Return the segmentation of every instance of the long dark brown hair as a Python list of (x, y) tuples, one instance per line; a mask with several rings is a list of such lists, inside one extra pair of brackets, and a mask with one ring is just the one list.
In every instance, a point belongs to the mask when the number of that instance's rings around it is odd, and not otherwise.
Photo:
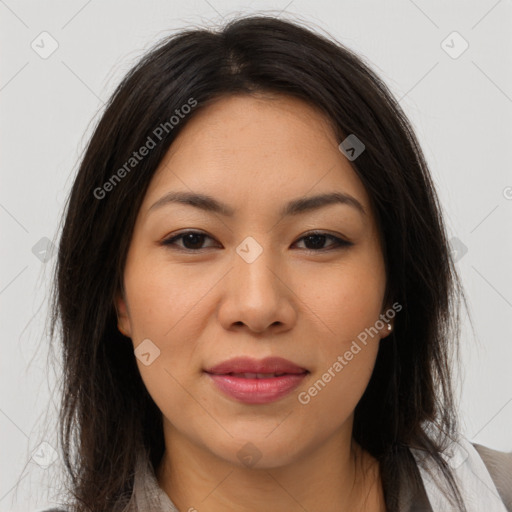
[[(143, 448), (156, 469), (164, 452), (162, 415), (145, 388), (136, 364), (132, 344), (118, 332), (114, 297), (122, 287), (125, 258), (138, 212), (151, 178), (178, 133), (198, 110), (225, 95), (265, 93), (287, 95), (302, 99), (326, 115), (340, 142), (353, 133), (365, 144), (365, 151), (351, 164), (370, 196), (384, 247), (387, 278), (386, 303), (397, 301), (404, 307), (396, 319), (394, 332), (381, 344), (372, 378), (355, 411), (353, 438), (380, 462), (387, 508), (396, 511), (404, 480), (420, 490), (421, 478), (409, 448), (420, 449), (431, 455), (440, 467), (459, 510), (465, 510), (450, 468), (440, 454), (447, 441), (457, 435), (457, 415), (449, 370), (458, 359), (460, 299), (466, 300), (451, 256), (441, 209), (427, 165), (411, 126), (397, 100), (364, 60), (335, 40), (295, 23), (270, 16), (253, 16), (234, 19), (216, 31), (203, 28), (188, 29), (168, 37), (146, 54), (124, 78), (107, 104), (84, 153), (68, 199), (60, 241), (52, 301), (51, 334), (54, 339), (58, 327), (63, 370), (60, 436), (74, 511), (111, 511), (114, 503), (132, 492), (136, 452)], [(127, 172), (127, 162), (158, 128), (167, 124), (154, 148)], [(193, 98), (196, 105), (176, 123), (168, 121)], [(435, 436), (424, 427), (428, 422), (437, 425), (442, 435)]]

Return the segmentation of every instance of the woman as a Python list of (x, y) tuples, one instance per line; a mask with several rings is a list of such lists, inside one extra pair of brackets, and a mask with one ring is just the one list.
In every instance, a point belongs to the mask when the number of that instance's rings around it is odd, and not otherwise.
[(259, 15), (233, 21), (218, 31), (190, 30), (174, 35), (149, 52), (118, 86), (94, 132), (70, 194), (58, 258), (52, 332), (60, 321), (63, 346), (64, 380), (61, 431), (72, 496), (68, 510), (293, 511), (480, 510), (511, 511), (510, 455), (469, 443), (459, 436), (449, 375), (458, 335), (458, 304), (464, 296), (449, 251), (439, 204), (422, 152), (403, 112), (384, 84), (348, 49), (293, 23)]

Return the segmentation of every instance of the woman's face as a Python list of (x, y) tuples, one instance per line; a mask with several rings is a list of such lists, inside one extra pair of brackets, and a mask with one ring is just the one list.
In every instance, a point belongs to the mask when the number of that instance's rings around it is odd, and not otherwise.
[[(151, 181), (137, 219), (127, 257), (124, 276), (125, 296), (117, 298), (120, 328), (132, 339), (143, 382), (163, 415), (166, 444), (185, 446), (238, 465), (256, 463), (260, 467), (275, 467), (292, 463), (333, 439), (350, 440), (354, 409), (369, 382), (381, 338), (388, 334), (378, 316), (384, 312), (385, 270), (376, 224), (365, 189), (338, 146), (341, 141), (336, 139), (323, 116), (306, 104), (290, 97), (260, 98), (231, 95), (197, 112), (178, 136)], [(210, 199), (186, 202), (163, 200), (168, 193), (200, 194)], [(336, 193), (348, 201), (307, 201), (317, 196)], [(380, 328), (377, 336), (364, 331), (376, 325)], [(289, 362), (265, 360), (276, 356)]]

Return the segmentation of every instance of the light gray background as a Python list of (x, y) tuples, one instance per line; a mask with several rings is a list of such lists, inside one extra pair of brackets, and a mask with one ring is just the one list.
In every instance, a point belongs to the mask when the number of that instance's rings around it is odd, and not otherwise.
[[(512, 451), (512, 379), (510, 368), (512, 357), (512, 229), (512, 65), (512, 0), (459, 1), (451, 2), (417, 0), (369, 1), (298, 0), (271, 2), (213, 0), (140, 2), (84, 0), (33, 2), (0, 0), (0, 36), (3, 52), (0, 67), (1, 170), (0, 211), (1, 232), (0, 317), (2, 332), (0, 422), (1, 438), (0, 511), (32, 510), (50, 503), (58, 461), (43, 469), (51, 461), (52, 449), (40, 442), (55, 445), (55, 395), (49, 393), (58, 377), (58, 369), (48, 372), (45, 326), (49, 282), (55, 258), (49, 250), (44, 261), (45, 238), (56, 240), (63, 204), (95, 117), (123, 75), (144, 51), (161, 38), (186, 25), (216, 24), (239, 13), (266, 12), (309, 22), (309, 26), (325, 30), (363, 56), (393, 90), (415, 127), (440, 195), (451, 237), (468, 249), (457, 263), (469, 298), (476, 337), (465, 320), (462, 341), (463, 373), (459, 384), (463, 433), (471, 440), (502, 450)], [(59, 44), (56, 51), (44, 60), (30, 45), (49, 50), (51, 42), (44, 30)], [(463, 43), (452, 32), (456, 30), (469, 45), (466, 51), (453, 59)], [(31, 249), (39, 242), (43, 250), (36, 256)]]

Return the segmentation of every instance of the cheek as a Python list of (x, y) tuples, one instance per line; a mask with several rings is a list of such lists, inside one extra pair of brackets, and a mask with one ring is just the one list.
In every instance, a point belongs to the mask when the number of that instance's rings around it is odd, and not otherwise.
[(385, 286), (385, 275), (383, 265), (375, 258), (369, 258), (366, 254), (355, 253), (350, 257), (335, 265), (318, 266), (314, 273), (305, 271), (301, 275), (301, 300), (309, 307), (311, 318), (317, 318), (319, 328), (328, 335), (328, 340), (335, 344), (352, 337), (354, 338), (366, 328), (373, 326), (378, 319), (380, 314)]
[(137, 358), (137, 363), (141, 376), (148, 391), (159, 408), (168, 416), (175, 410), (182, 412), (190, 405), (190, 396), (184, 391), (189, 385), (189, 379), (196, 377), (198, 372), (196, 346), (203, 328), (202, 319), (205, 314), (201, 309), (203, 303), (199, 300), (208, 292), (211, 285), (206, 275), (203, 279), (195, 279), (193, 287), (187, 272), (177, 272), (172, 266), (155, 261), (146, 262), (135, 253), (130, 261), (134, 263), (125, 267), (125, 287), (130, 309), (133, 345), (135, 349), (150, 340), (150, 352), (157, 354), (149, 365), (144, 364), (144, 359)]
[[(343, 425), (350, 421), (355, 409), (367, 386), (372, 373), (376, 355), (375, 347), (363, 348), (358, 354), (354, 355), (352, 360), (341, 364), (334, 356), (327, 367), (323, 368), (324, 372), (320, 372), (301, 393), (298, 398), (299, 403), (297, 407), (304, 418), (302, 435), (320, 440), (328, 438)], [(342, 366), (336, 366), (334, 362), (338, 362)]]
[(192, 336), (194, 330), (200, 331), (204, 310), (205, 298), (219, 277), (215, 271), (200, 270), (192, 265), (188, 266), (183, 265), (177, 266), (156, 258), (143, 260), (141, 256), (134, 255), (133, 260), (138, 263), (126, 268), (125, 275), (125, 285), (130, 307), (130, 312), (135, 339), (153, 338), (164, 346), (174, 346), (178, 349), (184, 345), (183, 336)]
[(331, 290), (330, 301), (326, 301), (322, 310), (322, 321), (329, 326), (329, 330), (323, 329), (323, 334), (311, 348), (317, 362), (312, 377), (298, 398), (299, 403), (307, 409), (307, 416), (312, 422), (310, 426), (312, 430), (318, 429), (325, 432), (330, 432), (349, 418), (364, 393), (372, 374), (380, 343), (380, 333), (375, 324), (379, 318), (381, 297), (375, 298), (368, 289), (347, 281), (355, 286), (348, 286), (342, 291), (338, 288)]
[(385, 284), (385, 270), (380, 261), (372, 256), (371, 261), (364, 254), (348, 259), (337, 267), (332, 266), (324, 272), (318, 272), (314, 280), (304, 279), (310, 282), (307, 288), (309, 292), (303, 294), (304, 301), (315, 314), (311, 316), (321, 330), (320, 343), (315, 343), (312, 348), (318, 362), (315, 369), (315, 377), (305, 391), (303, 404), (311, 409), (311, 417), (321, 417), (326, 420), (325, 411), (329, 409), (328, 422), (335, 423), (347, 417), (356, 406), (366, 388), (371, 376), (379, 348), (381, 324), (376, 325), (382, 312), (381, 308)]

